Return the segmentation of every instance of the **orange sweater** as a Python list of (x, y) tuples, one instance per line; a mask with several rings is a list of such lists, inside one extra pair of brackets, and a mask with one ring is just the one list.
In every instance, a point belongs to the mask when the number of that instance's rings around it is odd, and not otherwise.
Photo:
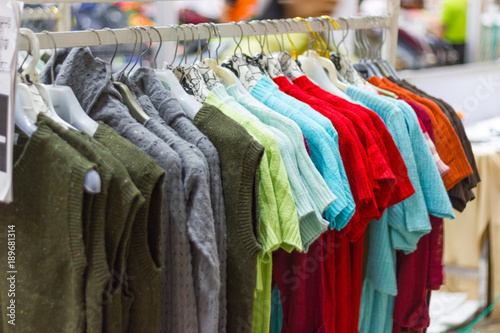
[(437, 105), (432, 101), (421, 97), (407, 90), (402, 88), (396, 84), (385, 78), (381, 79), (374, 76), (367, 81), (379, 87), (393, 92), (400, 97), (417, 103), (423, 107), (428, 114), (431, 120), (435, 135), (437, 151), (443, 162), (450, 167), (450, 171), (443, 176), (443, 181), (447, 190), (449, 190), (469, 175), (472, 174), (472, 170), (468, 162), (458, 137), (451, 124), (447, 118)]

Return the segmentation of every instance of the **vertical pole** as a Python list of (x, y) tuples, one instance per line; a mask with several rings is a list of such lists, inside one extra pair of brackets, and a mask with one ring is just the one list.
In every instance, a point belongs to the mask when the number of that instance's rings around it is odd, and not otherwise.
[(59, 7), (61, 21), (59, 22), (58, 31), (70, 31), (71, 29), (71, 3), (61, 3), (57, 6)]
[(386, 30), (387, 37), (386, 38), (385, 44), (383, 47), (383, 57), (387, 60), (394, 66), (396, 61), (397, 42), (398, 38), (398, 22), (400, 7), (400, 0), (387, 0), (386, 4), (387, 8), (387, 14), (389, 17), (389, 21)]

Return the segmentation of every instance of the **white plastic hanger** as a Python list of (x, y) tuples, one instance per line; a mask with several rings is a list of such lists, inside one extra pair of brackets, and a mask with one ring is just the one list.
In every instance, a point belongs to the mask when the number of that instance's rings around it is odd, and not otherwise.
[(49, 35), (53, 42), (54, 46), (54, 55), (53, 53), (54, 60), (51, 66), (51, 79), (52, 85), (43, 85), (49, 94), (55, 110), (59, 116), (73, 126), (91, 136), (94, 135), (99, 125), (98, 123), (89, 117), (80, 104), (71, 88), (67, 86), (59, 86), (55, 84), (54, 71), (54, 67), (57, 48), (55, 41), (51, 33), (47, 31), (42, 32)]
[[(319, 54), (314, 50), (311, 47), (313, 40), (311, 40), (307, 51), (303, 55), (299, 56), (301, 67), (305, 74), (319, 85), (323, 89), (335, 95), (342, 95), (347, 88), (347, 86), (339, 81), (337, 76), (337, 72), (333, 63), (330, 60), (331, 67), (327, 59), (323, 58), (326, 62), (322, 60)], [(304, 22), (312, 33), (312, 30), (307, 22), (299, 17), (300, 20)], [(326, 74), (323, 66), (327, 66), (330, 76), (330, 77)], [(320, 38), (319, 33), (317, 38)]]
[[(203, 59), (204, 63), (210, 67), (221, 80), (226, 87), (235, 84), (235, 80), (233, 76), (231, 71), (226, 68), (219, 66), (218, 58), (219, 58), (218, 54), (218, 50), (221, 44), (221, 35), (219, 30), (217, 26), (212, 22), (211, 24), (205, 23), (203, 24), (208, 26), (207, 28), (209, 33), (209, 37), (207, 41), (206, 46), (201, 52), (201, 58), (204, 51), (208, 47), (209, 58)], [(217, 35), (219, 40), (218, 45), (216, 49), (216, 60), (210, 58), (210, 49), (208, 46), (211, 39), (212, 33), (210, 29), (210, 24), (213, 28), (213, 32)]]
[[(55, 111), (43, 103), (45, 98), (50, 103), (50, 97), (41, 84), (28, 86), (27, 84), (18, 82), (16, 85), (15, 121), (17, 126), (30, 137), (37, 129), (36, 122), (38, 113), (43, 112), (54, 120), (59, 119), (58, 123), (62, 125), (66, 128), (74, 128), (65, 122), (55, 113)], [(24, 72), (22, 69), (23, 62), (19, 70), (21, 72), (18, 78), (27, 80), (38, 79), (38, 74), (35, 70), (35, 65), (39, 58), (39, 41), (30, 29), (21, 28), (19, 32), (27, 38), (31, 49), (27, 52), (33, 51), (33, 59)], [(85, 174), (83, 187), (88, 194), (98, 194), (101, 190), (101, 179), (99, 174), (95, 169), (91, 169)], [(46, 95), (44, 99), (41, 94), (42, 90)]]
[[(157, 76), (163, 83), (167, 85), (169, 89), (175, 96), (179, 101), (183, 109), (190, 118), (193, 119), (202, 106), (202, 104), (196, 100), (193, 96), (189, 95), (183, 88), (175, 75), (169, 67), (169, 64), (165, 61), (163, 69), (159, 69), (155, 68), (155, 72)], [(177, 53), (179, 40), (179, 35), (177, 29), (180, 27), (176, 26), (171, 26), (174, 27), (177, 35), (177, 39), (176, 46), (174, 54), (174, 60)], [(161, 43), (158, 52), (161, 47), (162, 43), (160, 34), (160, 39)]]
[[(21, 75), (21, 79), (30, 84), (22, 83), (26, 85), (32, 95), (34, 110), (37, 114), (41, 112), (49, 117), (57, 123), (67, 129), (70, 128), (76, 131), (76, 129), (61, 118), (54, 109), (51, 98), (44, 85), (40, 84), (38, 74), (36, 70), (36, 64), (40, 58), (40, 49), (39, 40), (31, 29), (21, 28), (20, 32), (28, 38), (30, 42), (33, 59), (23, 71), (20, 67)], [(36, 122), (36, 117), (34, 121)]]

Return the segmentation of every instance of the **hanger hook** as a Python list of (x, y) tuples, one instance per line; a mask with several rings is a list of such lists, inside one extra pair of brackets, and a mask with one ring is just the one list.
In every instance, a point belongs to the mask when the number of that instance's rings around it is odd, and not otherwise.
[(102, 42), (99, 34), (95, 29), (91, 28), (85, 30), (88, 31), (95, 33), (98, 39), (99, 44), (98, 44), (99, 46), (102, 45)]
[[(199, 55), (201, 52), (201, 35), (199, 30), (199, 26), (198, 25), (194, 25), (193, 28), (195, 28), (197, 32), (198, 36), (198, 40), (197, 51), (196, 56), (193, 63), (196, 63)], [(202, 60), (201, 57), (200, 60)]]
[[(281, 50), (283, 49), (282, 45), (281, 45), (278, 37), (279, 31), (280, 33), (278, 25), (273, 20), (267, 19), (266, 21), (270, 24), (272, 25), (275, 30), (275, 32), (277, 33), (273, 34), (277, 42), (280, 49)], [(272, 58), (272, 54), (268, 47), (269, 54)]]
[(139, 47), (136, 60), (132, 67), (128, 72), (127, 76), (131, 75), (130, 74), (137, 64), (138, 64), (141, 53), (143, 41), (143, 39), (141, 31), (140, 32), (139, 28), (135, 27), (134, 29), (135, 29), (140, 39), (139, 44), (138, 42)]
[[(381, 50), (384, 44), (386, 39), (385, 28), (383, 25), (381, 28), (381, 41), (379, 45), (376, 50), (375, 57), (376, 55), (377, 59), (381, 59)], [(381, 17), (377, 17), (377, 21), (382, 23), (383, 21), (384, 23), (385, 19)]]
[(53, 36), (49, 31), (45, 30), (43, 30), (42, 33), (44, 33), (48, 35), (52, 41), (54, 49), (53, 60), (52, 64), (51, 65), (51, 77), (52, 85), (55, 85), (55, 80), (54, 69), (56, 57), (57, 49), (55, 38)]
[[(247, 45), (249, 54), (252, 54), (250, 43), (250, 35), (247, 35)], [(253, 31), (255, 34), (256, 36), (257, 34), (257, 32), (255, 28), (252, 24), (251, 22), (246, 22), (246, 25), (250, 27)], [(261, 43), (258, 40), (259, 44)]]
[(184, 59), (184, 63), (186, 66), (187, 62), (187, 56), (189, 51), (193, 45), (195, 41), (194, 28), (195, 27), (194, 24), (187, 24), (187, 26), (190, 30), (191, 34), (191, 42), (188, 48), (186, 50), (185, 48), (186, 55)]
[(261, 52), (264, 56), (264, 43), (265, 42), (269, 55), (271, 53), (270, 50), (268, 40), (268, 33), (267, 26), (264, 22), (260, 21), (257, 21), (258, 24), (262, 24), (264, 29), (264, 40), (265, 41), (261, 44)]
[(280, 23), (283, 25), (283, 29), (284, 28), (280, 35), (281, 37), (281, 45), (280, 52), (283, 52), (285, 48), (284, 37), (284, 33), (283, 31), (286, 31), (286, 26), (283, 20), (274, 19), (273, 21), (277, 28), (277, 32), (279, 33), (279, 28), (278, 23)]
[[(184, 41), (184, 45), (186, 41), (186, 33), (184, 29), (184, 25), (180, 25), (179, 28), (182, 32), (183, 36), (182, 40)], [(184, 50), (182, 52), (182, 56), (178, 65), (179, 66), (180, 66), (184, 58), (186, 53), (184, 48)]]
[(127, 68), (128, 68), (132, 61), (133, 56), (135, 53), (136, 48), (138, 39), (137, 34), (137, 33), (134, 27), (128, 27), (129, 31), (130, 29), (132, 33), (134, 33), (135, 38), (134, 45), (129, 61), (126, 65), (121, 71), (121, 73), (124, 73)]
[(233, 35), (233, 39), (236, 44), (233, 54), (235, 57), (237, 49), (239, 49), (241, 54), (242, 53), (243, 53), (241, 46), (241, 44), (244, 34), (242, 27), (237, 23), (233, 21), (233, 22), (230, 23), (233, 24), (239, 28), (241, 33), (239, 41), (238, 42), (234, 36)]
[[(260, 35), (260, 36), (256, 34), (256, 39), (258, 42), (261, 48), (261, 52), (263, 55), (264, 51), (264, 43), (263, 36)], [(256, 20), (252, 20), (254, 21), (251, 21), (250, 25), (254, 23), (259, 24), (263, 22)], [(255, 28), (254, 31), (256, 32)], [(248, 42), (249, 44), (249, 41)]]
[(116, 34), (113, 30), (108, 27), (107, 27), (103, 29), (109, 31), (113, 34), (113, 35), (115, 42), (115, 49), (112, 57), (110, 61), (110, 65), (111, 71), (112, 73), (112, 65), (114, 60), (117, 53), (118, 47), (118, 40)]
[[(178, 29), (181, 28), (177, 25), (173, 25), (173, 27), (176, 33), (176, 44), (174, 52), (174, 55), (172, 60), (170, 64), (172, 67), (174, 64), (175, 60), (177, 56), (178, 47), (180, 38)], [(183, 33), (184, 35), (184, 32)]]
[(140, 29), (144, 30), (147, 34), (150, 42), (149, 46), (140, 56), (140, 65), (142, 68), (143, 64), (143, 59), (145, 55), (145, 54), (149, 52), (152, 46), (152, 42), (153, 43), (151, 35), (148, 29), (144, 27), (140, 27)]
[(217, 37), (218, 35), (218, 45), (216, 49), (216, 59), (218, 66), (219, 64), (219, 58), (218, 51), (221, 45), (221, 35), (220, 31), (218, 27), (215, 23), (211, 22), (209, 23), (213, 28), (214, 33)]
[[(339, 42), (338, 44), (334, 44), (337, 50), (337, 52), (340, 52), (340, 47), (347, 37), (349, 33), (350, 28), (349, 21), (346, 19), (342, 17), (340, 17), (339, 20), (343, 20), (345, 22), (346, 26), (345, 32), (343, 33), (342, 38)], [(349, 55), (349, 51), (347, 47), (346, 48), (346, 52), (347, 56)]]
[(207, 39), (205, 47), (201, 50), (200, 57), (200, 61), (204, 60), (203, 59), (203, 53), (206, 51), (204, 50), (208, 50), (208, 58), (212, 57), (211, 56), (210, 49), (209, 45), (212, 38), (212, 30), (209, 23), (205, 22), (201, 24), (207, 29), (208, 33), (208, 39)]
[(155, 54), (153, 64), (154, 62), (154, 68), (157, 69), (157, 58), (159, 53), (162, 46), (163, 41), (162, 38), (160, 31), (155, 27), (151, 26), (147, 26), (147, 28), (155, 30), (155, 31), (158, 35), (160, 44)]
[(23, 32), (20, 32), (22, 36), (26, 38), (28, 42), (28, 50), (26, 56), (20, 66), (18, 70), (18, 73), (21, 74), (22, 70), (22, 68), (28, 58), (30, 53), (31, 53), (32, 49), (31, 41), (29, 37)]

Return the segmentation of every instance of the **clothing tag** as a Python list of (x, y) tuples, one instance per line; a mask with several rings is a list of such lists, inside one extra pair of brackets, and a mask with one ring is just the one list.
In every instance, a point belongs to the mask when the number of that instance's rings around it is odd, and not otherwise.
[(17, 50), (17, 43), (18, 33), (20, 26), (20, 19), (22, 3), (4, 0), (0, 0), (0, 83), (0, 123), (0, 202), (12, 202), (13, 146), (14, 120), (14, 96)]
[(170, 87), (166, 82), (162, 81), (161, 82), (163, 86), (166, 90), (171, 91)]

